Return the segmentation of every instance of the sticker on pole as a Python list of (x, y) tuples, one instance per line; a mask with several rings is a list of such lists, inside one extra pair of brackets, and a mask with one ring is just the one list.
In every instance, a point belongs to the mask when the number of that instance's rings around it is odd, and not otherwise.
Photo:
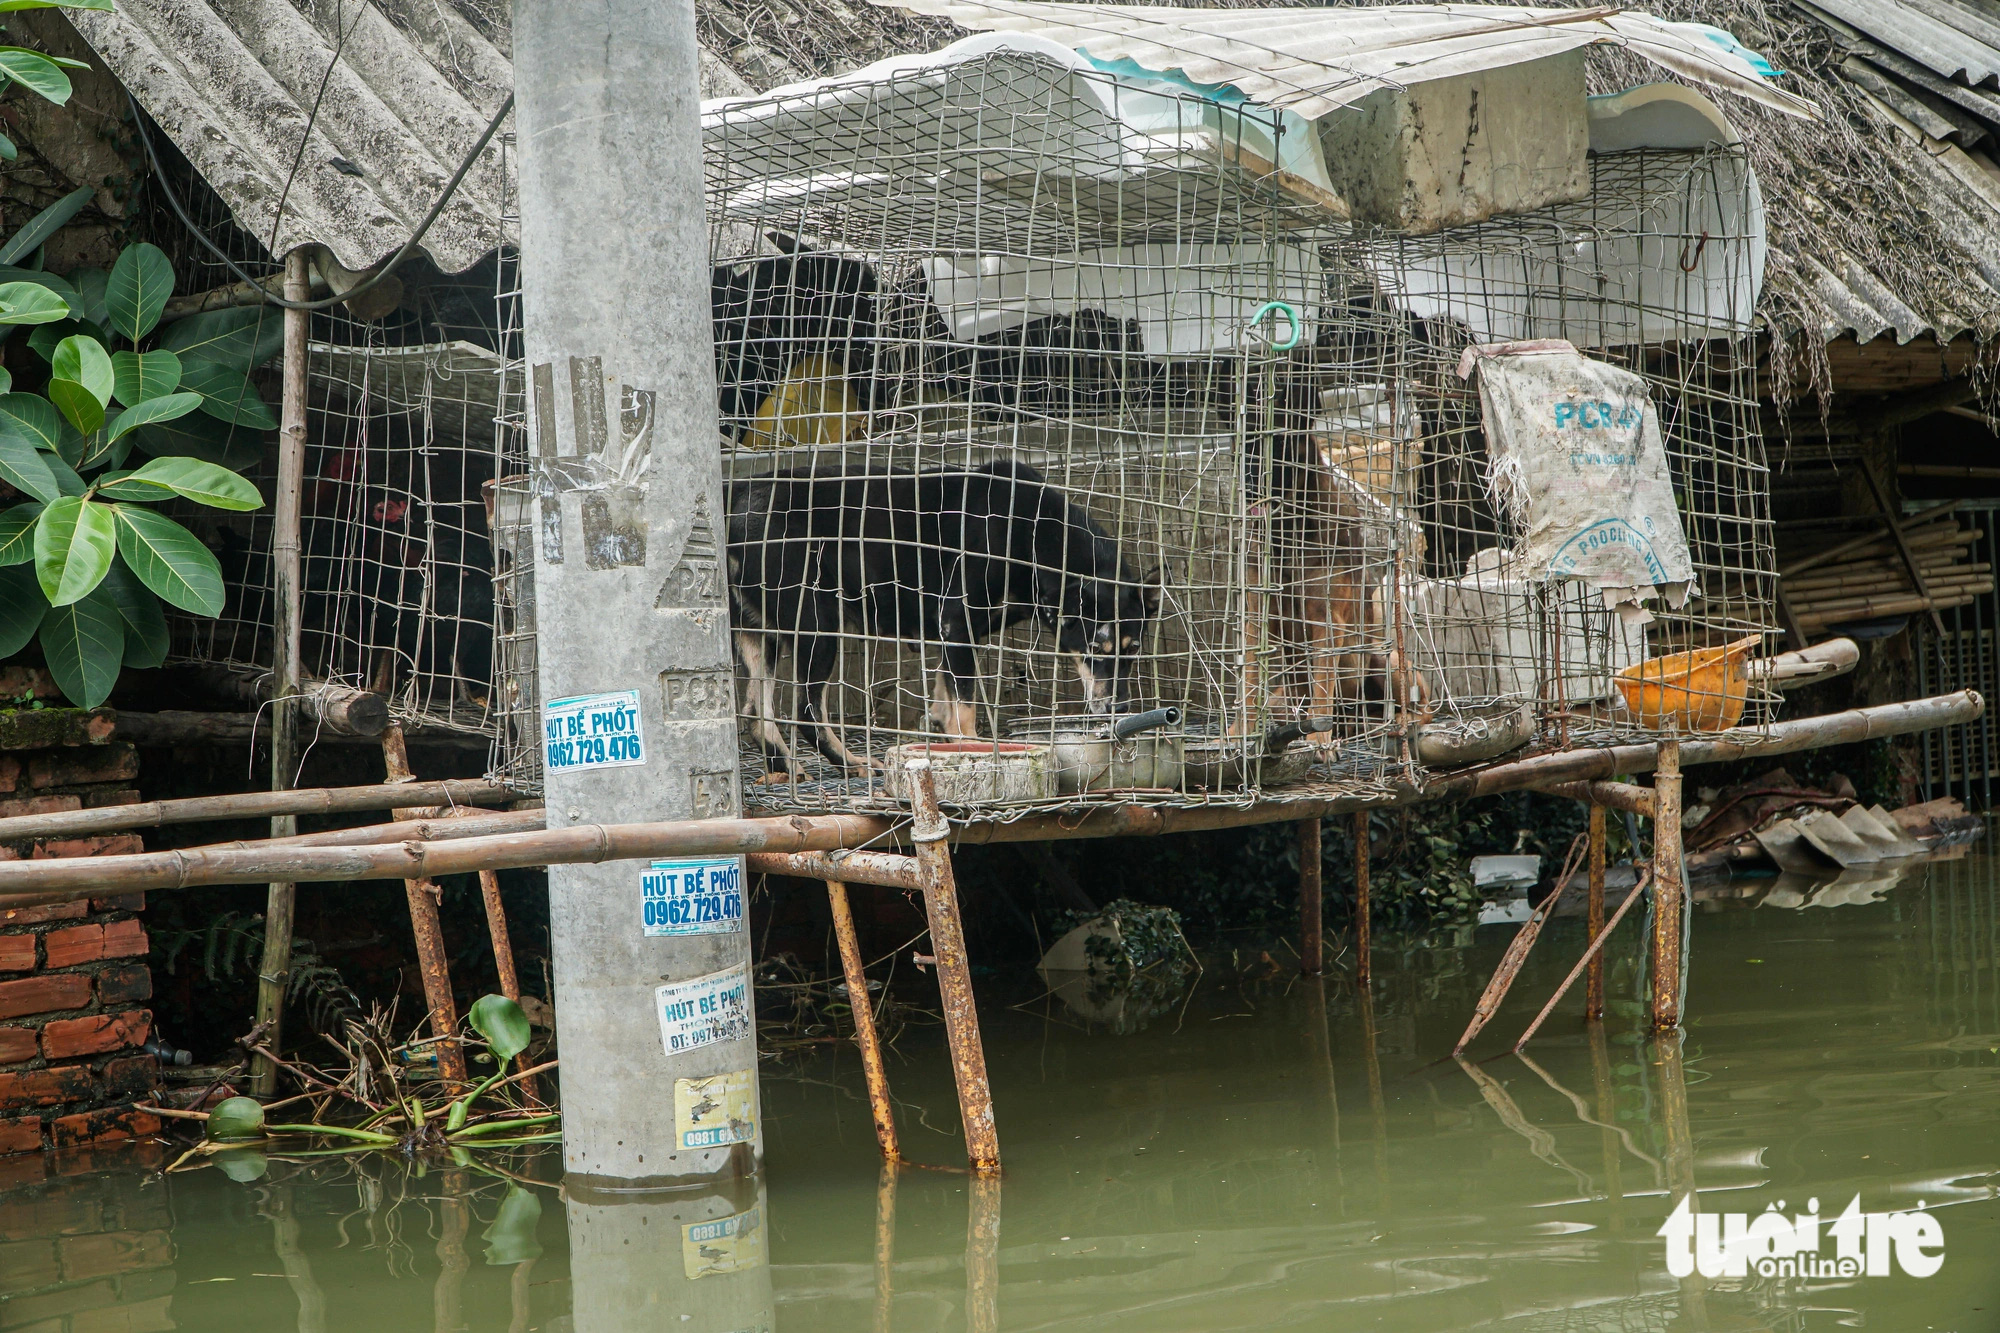
[(678, 1079), (674, 1084), (675, 1130), (678, 1145), (684, 1149), (716, 1148), (754, 1140), (756, 1133), (756, 1088), (753, 1070), (741, 1069), (710, 1077)]
[(567, 698), (548, 702), (543, 708), (545, 772), (572, 772), (623, 766), (642, 765), (646, 762), (641, 735), (638, 691), (630, 690), (615, 693)]
[(682, 1250), (685, 1276), (690, 1279), (739, 1272), (760, 1267), (765, 1262), (765, 1229), (762, 1224), (761, 1209), (753, 1208), (743, 1213), (711, 1221), (683, 1224), (682, 1229)]
[(743, 926), (743, 863), (740, 857), (659, 860), (651, 862), (640, 878), (643, 936), (650, 937), (718, 934), (736, 931)]
[(729, 969), (656, 988), (655, 994), (665, 1052), (675, 1056), (714, 1043), (748, 1039), (752, 1034), (748, 965), (742, 963)]

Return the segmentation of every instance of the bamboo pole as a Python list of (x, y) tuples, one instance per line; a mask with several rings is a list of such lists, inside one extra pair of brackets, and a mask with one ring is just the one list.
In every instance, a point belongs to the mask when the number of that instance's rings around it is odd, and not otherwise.
[[(1889, 542), (1886, 533), (1871, 531), (1797, 560), (1776, 570), (1780, 578), (1787, 578), (1804, 571), (1880, 544), (1885, 550)], [(1898, 526), (1907, 537), (1915, 530), (1950, 515), (1959, 507), (1960, 501), (1953, 500), (1925, 510), (1902, 521)]]
[(1660, 742), (1658, 765), (1654, 774), (1653, 865), (1654, 900), (1651, 1025), (1656, 1032), (1668, 1032), (1680, 1026), (1680, 996), (1684, 962), (1682, 955), (1682, 916), (1685, 909), (1682, 855), (1680, 741), (1670, 739)]
[(901, 1160), (893, 1107), (873, 1013), (873, 1006), (845, 884), (837, 880), (826, 880), (838, 952), (840, 956), (875, 1129), (885, 1163), (891, 1166)]
[(751, 853), (746, 856), (746, 868), (752, 872), (802, 878), (815, 878), (838, 883), (859, 883), (921, 892), (925, 884), (923, 866), (912, 857), (869, 851), (849, 851), (835, 854), (819, 853)]
[(1544, 788), (1549, 794), (1565, 796), (1590, 805), (1594, 808), (1607, 807), (1649, 818), (1653, 816), (1655, 796), (1653, 789), (1617, 782), (1589, 781), (1579, 782), (1553, 783)]
[(963, 936), (949, 846), (950, 827), (938, 808), (933, 775), (927, 760), (911, 760), (908, 767), (913, 795), (911, 838), (925, 873), (925, 903), (970, 1167), (975, 1176), (999, 1174), (1001, 1163), (986, 1066)]
[[(835, 814), (609, 825), (590, 824), (485, 837), (359, 845), (195, 848), (90, 858), (0, 862), (0, 908), (205, 884), (262, 883), (281, 876), (299, 882), (429, 878), (493, 869), (714, 854), (821, 851), (870, 846), (899, 836), (905, 821), (874, 815)], [(1266, 802), (1251, 806), (1166, 808), (1132, 805), (1096, 805), (1061, 815), (966, 822), (953, 836), (967, 844), (1159, 835), (1237, 827), (1472, 797), (1652, 771), (1658, 758), (1654, 744), (1579, 748), (1454, 774), (1386, 797), (1336, 797)], [(1682, 767), (1768, 757), (1969, 723), (1983, 715), (1980, 694), (1969, 691), (1777, 723), (1758, 734), (1681, 743)]]
[[(280, 433), (275, 487), (272, 556), (275, 587), (272, 684), (271, 789), (275, 792), (293, 788), (297, 777), (297, 711), (293, 702), (301, 675), (301, 590), (300, 518), (306, 432), (308, 313), (297, 308), (283, 311), (283, 349)], [(255, 1023), (264, 1033), (263, 1047), (276, 1053), (281, 1047), (284, 1002), (290, 976), (296, 885), (288, 881), (269, 882), (255, 1008)], [(308, 300), (310, 279), (307, 252), (301, 247), (286, 255), (284, 285), (288, 300)], [(271, 1056), (255, 1055), (248, 1087), (253, 1096), (268, 1098), (276, 1089), (277, 1063)], [(296, 834), (296, 816), (281, 813), (271, 818), (271, 837), (280, 838)]]
[[(429, 875), (404, 878), (405, 891), (426, 1002), (439, 1055), (439, 1073), (446, 1079), (463, 1081), (467, 1075), (463, 1049), (457, 1038), (457, 1018), (438, 906), (439, 890)], [(414, 784), (401, 726), (392, 722), (383, 732), (382, 743), (388, 785)], [(488, 871), (499, 867), (481, 867)]]
[(1370, 984), (1372, 972), (1371, 891), (1371, 850), (1370, 811), (1364, 808), (1354, 811), (1354, 869), (1356, 886), (1355, 919), (1357, 982), (1365, 992)]
[[(1593, 803), (1588, 810), (1588, 871), (1587, 932), (1593, 943), (1603, 934), (1605, 909), (1606, 845), (1606, 814), (1604, 806)], [(1589, 962), (1585, 1014), (1586, 1021), (1595, 1022), (1602, 1019), (1604, 1007), (1603, 964), (1600, 952), (1593, 948)]]
[(473, 814), (469, 806), (436, 818), (366, 825), (276, 839), (208, 844), (192, 850), (305, 847), (340, 847), (471, 838), (542, 829), (546, 826), (546, 811), (538, 805), (533, 808), (495, 812), (480, 811)]
[(1294, 825), (1299, 871), (1301, 973), (1306, 976), (1320, 976), (1323, 972), (1322, 836), (1319, 818), (1300, 821)]
[(403, 805), (497, 804), (512, 798), (507, 788), (481, 780), (453, 780), (396, 785), (388, 784), (342, 788), (315, 788), (164, 800), (81, 810), (0, 818), (0, 842), (93, 835), (198, 822), (233, 820), (283, 815), (329, 815), (387, 810)]

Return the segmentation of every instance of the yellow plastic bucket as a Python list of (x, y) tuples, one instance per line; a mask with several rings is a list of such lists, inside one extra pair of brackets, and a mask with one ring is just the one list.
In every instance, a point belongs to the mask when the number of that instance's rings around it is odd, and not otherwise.
[(1618, 673), (1615, 679), (1628, 709), (1642, 727), (1650, 730), (1708, 732), (1727, 730), (1740, 722), (1747, 702), (1748, 682), (1746, 660), (1762, 642), (1762, 635), (1751, 635), (1724, 646), (1678, 653), (1636, 664)]

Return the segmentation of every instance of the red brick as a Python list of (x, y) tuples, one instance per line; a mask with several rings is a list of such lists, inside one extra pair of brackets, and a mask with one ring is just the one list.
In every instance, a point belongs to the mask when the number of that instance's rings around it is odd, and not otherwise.
[(151, 1095), (158, 1087), (160, 1066), (157, 1058), (149, 1053), (111, 1059), (100, 1072), (104, 1094), (110, 1098), (124, 1098)]
[(63, 859), (136, 853), (144, 850), (142, 838), (136, 834), (85, 837), (36, 843), (30, 859)]
[(24, 1189), (41, 1183), (47, 1177), (45, 1154), (37, 1152), (0, 1157), (0, 1192)]
[(12, 1291), (27, 1291), (35, 1288), (54, 1285), (62, 1279), (57, 1262), (54, 1239), (40, 1238), (0, 1246), (0, 1289)]
[(35, 936), (31, 934), (0, 935), (0, 971), (33, 971), (36, 966)]
[(103, 969), (96, 974), (97, 995), (100, 1002), (110, 1007), (152, 999), (153, 991), (150, 969), (146, 964), (126, 964)]
[(131, 788), (109, 789), (98, 787), (82, 794), (87, 808), (98, 808), (136, 804), (141, 801), (141, 793), (136, 789)]
[(104, 1014), (72, 1019), (54, 1020), (44, 1025), (41, 1031), (42, 1053), (51, 1060), (72, 1058), (140, 1046), (145, 1042), (150, 1028), (150, 1011), (133, 1010), (117, 1014)]
[(0, 1327), (15, 1331), (21, 1325), (44, 1319), (117, 1305), (117, 1297), (109, 1280), (99, 1280), (83, 1286), (64, 1288), (32, 1295), (14, 1297), (0, 1302)]
[(41, 1147), (41, 1121), (39, 1117), (30, 1116), (0, 1122), (0, 1155), (37, 1150)]
[[(148, 950), (148, 940), (143, 924), (136, 920), (125, 920), (104, 925), (88, 924), (50, 932), (44, 937), (45, 966), (51, 969), (66, 967), (110, 957), (143, 956)], [(5, 970), (4, 952), (0, 950), (0, 970)], [(0, 936), (0, 944), (12, 937)]]
[(72, 1282), (165, 1266), (173, 1262), (171, 1240), (165, 1231), (132, 1232), (128, 1231), (64, 1238), (56, 1243), (63, 1281)]
[(145, 910), (145, 895), (141, 892), (103, 898), (94, 898), (90, 900), (90, 908), (92, 912), (107, 912), (120, 911), (137, 912)]
[(135, 918), (106, 923), (104, 957), (109, 958), (143, 956), (149, 951), (149, 940), (143, 924)]
[(39, 1053), (38, 1033), (33, 1029), (18, 1027), (0, 1027), (0, 1064), (14, 1063), (32, 1058)]
[(88, 907), (85, 902), (77, 901), (0, 910), (0, 926), (20, 926), (46, 923), (55, 921), (77, 919), (87, 915)]
[(33, 788), (83, 785), (128, 780), (139, 776), (138, 753), (130, 743), (112, 742), (100, 748), (48, 751), (31, 754), (28, 764), (28, 783)]
[(93, 1095), (94, 1089), (88, 1070), (81, 1066), (66, 1066), (13, 1073), (0, 1073), (0, 1108), (21, 1108), (40, 1105), (53, 1105), (81, 1100)]
[(87, 974), (70, 973), (38, 976), (0, 983), (0, 1019), (79, 1008), (89, 1003), (91, 996), (91, 979)]
[(27, 665), (16, 664), (0, 667), (0, 700), (17, 700), (27, 697), (44, 700), (53, 700), (61, 697), (61, 691), (46, 668)]
[(81, 1313), (72, 1317), (67, 1333), (167, 1333), (180, 1327), (171, 1314), (171, 1296), (160, 1296), (144, 1301)]
[(128, 1108), (114, 1108), (56, 1118), (50, 1122), (52, 1144), (59, 1149), (93, 1145), (157, 1134), (161, 1127), (161, 1119), (149, 1113)]
[(9, 756), (0, 756), (0, 791), (11, 792), (18, 789), (21, 767), (19, 761)]
[(0, 1203), (0, 1239), (15, 1240), (98, 1232), (107, 1228), (100, 1199), (53, 1190), (40, 1197), (18, 1198)]
[(59, 795), (48, 795), (0, 801), (0, 817), (8, 817), (66, 812), (80, 809), (82, 805), (81, 797), (74, 795), (63, 794)]

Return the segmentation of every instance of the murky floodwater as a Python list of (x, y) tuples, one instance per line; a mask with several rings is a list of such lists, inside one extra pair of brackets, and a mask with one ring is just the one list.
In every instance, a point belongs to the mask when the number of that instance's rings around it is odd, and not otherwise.
[[(603, 1330), (1219, 1330), (1287, 1328), (1413, 1330), (1984, 1330), (2000, 1328), (2000, 876), (1984, 853), (1881, 881), (1825, 887), (1741, 880), (1694, 917), (1689, 1035), (1679, 1051), (1635, 1039), (1623, 1014), (1593, 1036), (1564, 1010), (1529, 1051), (1468, 1067), (1442, 1061), (1513, 926), (1380, 950), (1371, 1016), (1346, 981), (1209, 980), (1147, 1020), (1132, 1006), (1093, 1025), (1055, 998), (1006, 1007), (994, 982), (985, 1027), (1007, 1172), (997, 1186), (930, 1169), (882, 1179), (851, 1051), (766, 1075), (767, 1178), (728, 1194), (634, 1204), (574, 1199), (463, 1168), (410, 1169), (378, 1158), (276, 1161), (248, 1184), (212, 1168), (171, 1177), (82, 1177), (14, 1191), (3, 1206), (0, 1329)], [(1874, 1214), (1929, 1205), (1943, 1238), (1944, 1264), (1934, 1276), (1673, 1278), (1658, 1229), (1690, 1182), (1707, 1213), (1801, 1212), (1814, 1197), (1829, 1224), (1854, 1195)], [(941, 1166), (958, 1160), (954, 1104), (936, 1030), (906, 1032), (891, 1068), (910, 1154)], [(1559, 920), (1474, 1056), (1503, 1051), (1575, 957), (1581, 930)], [(1630, 967), (1617, 973), (1613, 1002), (1632, 1010)]]

